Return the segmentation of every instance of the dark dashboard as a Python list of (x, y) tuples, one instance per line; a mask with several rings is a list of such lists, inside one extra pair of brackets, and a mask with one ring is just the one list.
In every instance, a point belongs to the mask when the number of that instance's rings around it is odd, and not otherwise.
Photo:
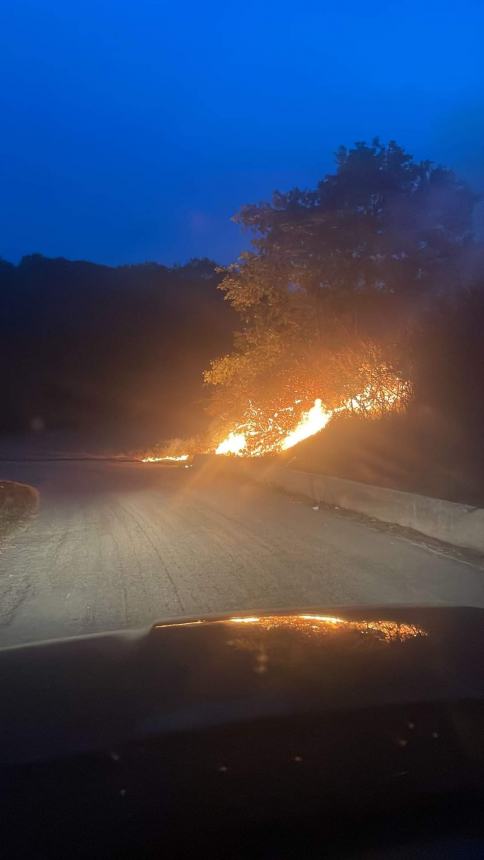
[(293, 612), (176, 620), (157, 625), (152, 630), (111, 634), (4, 650), (0, 655), (1, 708), (0, 755), (1, 836), (6, 856), (193, 856), (200, 853), (226, 857), (347, 856), (482, 856), (484, 845), (484, 679), (482, 669), (484, 611), (468, 609), (310, 609)]

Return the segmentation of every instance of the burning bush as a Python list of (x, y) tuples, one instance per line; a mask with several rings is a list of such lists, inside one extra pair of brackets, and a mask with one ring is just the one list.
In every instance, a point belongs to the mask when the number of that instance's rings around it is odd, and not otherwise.
[(215, 418), (213, 432), (219, 452), (255, 455), (283, 449), (321, 429), (334, 414), (347, 412), (373, 417), (402, 409), (409, 400), (411, 372), (403, 345), (413, 320), (440, 290), (459, 285), (459, 261), (469, 241), (474, 194), (450, 172), (426, 162), (417, 163), (393, 141), (386, 146), (375, 140), (370, 146), (362, 143), (338, 152), (336, 172), (325, 177), (314, 190), (274, 194), (272, 202), (246, 206), (235, 219), (254, 232), (253, 249), (227, 268), (220, 288), (242, 322), (232, 353), (213, 362), (204, 379), (212, 388), (210, 411)]
[(193, 437), (189, 439), (173, 438), (156, 444), (145, 451), (138, 452), (136, 457), (146, 463), (155, 462), (184, 462), (200, 450), (201, 446), (201, 440), (197, 438)]
[[(285, 450), (323, 429), (335, 414), (349, 413), (374, 417), (404, 408), (410, 394), (410, 386), (385, 358), (382, 349), (374, 343), (362, 342), (357, 346), (332, 355), (308, 356), (304, 347), (302, 356), (306, 361), (294, 361), (292, 367), (285, 360), (285, 374), (265, 368), (270, 380), (265, 388), (258, 376), (263, 377), (263, 373), (256, 374), (245, 356), (238, 362), (239, 356), (223, 358), (220, 366), (216, 361), (205, 379), (221, 387), (211, 404), (219, 411), (218, 423), (213, 424), (217, 443), (216, 453), (249, 456), (258, 456)], [(251, 380), (258, 399), (246, 399)], [(250, 366), (250, 379), (243, 373)], [(231, 366), (231, 373), (221, 372)]]

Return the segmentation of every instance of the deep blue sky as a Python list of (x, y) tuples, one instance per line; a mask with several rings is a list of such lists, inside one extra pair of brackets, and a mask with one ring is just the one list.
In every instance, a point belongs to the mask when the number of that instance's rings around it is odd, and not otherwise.
[(156, 260), (169, 263), (204, 254), (225, 262), (233, 258), (247, 241), (228, 218), (244, 203), (269, 198), (273, 189), (312, 185), (332, 167), (332, 154), (338, 145), (379, 135), (384, 141), (393, 137), (415, 155), (449, 164), (484, 192), (484, 1), (412, 0), (332, 3), (285, 0), (192, 0), (0, 0), (0, 256), (14, 261), (29, 252), (114, 263)]

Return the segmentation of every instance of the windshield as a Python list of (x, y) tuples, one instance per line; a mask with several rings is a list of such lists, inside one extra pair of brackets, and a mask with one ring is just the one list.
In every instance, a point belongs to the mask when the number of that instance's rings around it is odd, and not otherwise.
[(304, 617), (339, 618), (337, 608), (411, 606), (484, 606), (484, 235), (482, 133), (484, 66), (482, 58), (483, 6), (470, 0), (460, 3), (359, 4), (221, 2), (174, 4), (16, 0), (0, 7), (1, 132), (0, 213), (0, 339), (3, 363), (0, 422), (0, 646), (212, 617), (255, 618), (281, 610)]

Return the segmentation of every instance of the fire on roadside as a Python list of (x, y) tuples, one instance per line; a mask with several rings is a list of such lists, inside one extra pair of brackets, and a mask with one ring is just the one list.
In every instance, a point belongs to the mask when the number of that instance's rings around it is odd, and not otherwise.
[[(251, 406), (246, 421), (236, 426), (219, 444), (215, 450), (215, 454), (222, 455), (257, 457), (290, 449), (295, 445), (323, 429), (331, 418), (333, 413), (326, 410), (322, 404), (321, 399), (316, 399), (310, 410), (301, 412), (300, 401), (296, 400), (292, 405), (281, 409), (268, 418), (263, 418), (258, 410)], [(296, 420), (297, 415), (301, 416)]]
[(256, 457), (287, 450), (324, 429), (334, 415), (344, 412), (354, 412), (370, 416), (398, 409), (407, 396), (409, 385), (396, 377), (393, 385), (378, 393), (378, 397), (373, 396), (370, 387), (351, 397), (338, 406), (331, 410), (325, 408), (320, 398), (315, 399), (313, 405), (306, 411), (301, 411), (300, 400), (295, 400), (293, 404), (279, 410), (268, 419), (263, 419), (260, 412), (251, 405), (248, 411), (247, 420), (233, 428), (215, 449), (215, 454)]
[(281, 442), (281, 450), (287, 450), (305, 439), (310, 437), (324, 428), (332, 417), (332, 413), (325, 410), (319, 398), (314, 401), (314, 405), (306, 412), (304, 412), (295, 429), (288, 434)]
[(216, 455), (225, 455), (229, 454), (236, 455), (242, 455), (246, 446), (246, 439), (244, 433), (230, 432), (226, 438), (218, 445), (215, 451)]
[[(243, 421), (235, 425), (219, 443), (212, 447), (200, 447), (200, 451), (220, 455), (242, 457), (259, 457), (289, 450), (299, 443), (323, 430), (334, 416), (342, 412), (364, 414), (369, 417), (400, 409), (407, 399), (409, 392), (409, 384), (396, 376), (388, 379), (385, 388), (381, 388), (376, 392), (369, 386), (332, 409), (327, 409), (320, 398), (316, 398), (310, 408), (304, 409), (300, 398), (269, 415), (249, 401)], [(187, 452), (179, 455), (158, 453), (141, 457), (143, 463), (169, 463), (186, 462), (191, 457)]]
[(165, 462), (186, 462), (189, 458), (189, 454), (184, 454), (179, 456), (146, 456), (140, 460), (144, 463)]

